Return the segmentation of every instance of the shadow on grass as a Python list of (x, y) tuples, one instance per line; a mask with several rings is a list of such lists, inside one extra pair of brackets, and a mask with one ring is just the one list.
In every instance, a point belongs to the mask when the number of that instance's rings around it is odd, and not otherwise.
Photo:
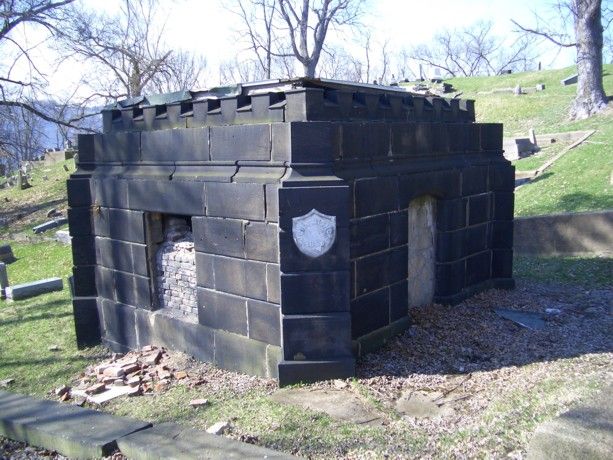
[(11, 221), (25, 216), (46, 208), (56, 206), (62, 203), (66, 202), (66, 197), (61, 199), (51, 200), (46, 202), (28, 206), (20, 207), (10, 211), (6, 212), (0, 212), (0, 217), (8, 218), (8, 224), (10, 225)]
[(588, 209), (613, 209), (613, 195), (601, 194), (596, 195), (594, 194), (582, 192), (577, 192), (564, 195), (558, 200), (558, 204), (556, 208), (565, 210), (566, 212), (570, 212)]
[(0, 320), (0, 326), (15, 324), (19, 324), (27, 322), (58, 318), (64, 318), (72, 315), (71, 311), (67, 311), (60, 313), (54, 313), (53, 309), (65, 308), (70, 301), (69, 299), (58, 299), (42, 303), (29, 304), (30, 300), (16, 301), (9, 305), (18, 310), (14, 316), (19, 316), (17, 317), (5, 320)]

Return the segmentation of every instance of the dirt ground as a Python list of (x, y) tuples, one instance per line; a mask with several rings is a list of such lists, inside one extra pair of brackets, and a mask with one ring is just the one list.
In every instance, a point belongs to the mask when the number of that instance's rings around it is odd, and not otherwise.
[[(386, 455), (392, 458), (402, 458), (406, 455), (399, 432), (413, 431), (425, 434), (427, 441), (418, 454), (423, 458), (436, 458), (444, 451), (446, 456), (469, 458), (477, 456), (523, 458), (535, 416), (541, 406), (556, 413), (538, 414), (552, 418), (585, 396), (584, 392), (574, 392), (572, 382), (581, 381), (580, 387), (597, 387), (613, 378), (611, 359), (613, 348), (613, 288), (589, 290), (567, 285), (550, 285), (520, 281), (517, 288), (511, 291), (489, 290), (454, 306), (435, 305), (411, 311), (413, 324), (405, 333), (393, 339), (379, 351), (368, 355), (358, 362), (357, 379), (330, 381), (304, 386), (300, 390), (346, 392), (374, 406), (380, 415), (379, 425), (386, 425), (391, 433)], [(217, 369), (208, 364), (198, 362), (180, 353), (167, 352), (161, 365), (173, 375), (185, 370), (189, 378), (170, 378), (166, 385), (152, 387), (151, 391), (165, 392), (170, 385), (185, 384), (201, 389), (203, 394), (229, 390), (238, 397), (254, 390), (270, 396), (276, 391), (276, 382)], [(545, 322), (541, 330), (530, 329), (498, 315), (494, 308), (500, 308), (539, 313)], [(26, 451), (15, 443), (1, 441), (0, 458), (61, 458), (45, 451)], [(352, 451), (351, 438), (329, 455), (338, 458), (363, 458), (361, 453)], [(557, 382), (569, 390), (560, 400), (560, 392), (548, 393), (545, 381)], [(235, 439), (250, 440), (253, 434), (236, 427), (228, 434)], [(310, 456), (309, 451), (298, 446), (294, 454)], [(539, 392), (528, 397), (523, 396), (538, 386)], [(440, 447), (450, 441), (451, 448)]]

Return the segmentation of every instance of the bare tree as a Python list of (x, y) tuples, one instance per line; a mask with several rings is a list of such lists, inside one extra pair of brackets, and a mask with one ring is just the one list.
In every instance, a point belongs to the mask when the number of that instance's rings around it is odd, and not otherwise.
[[(73, 111), (69, 113), (61, 110), (61, 104), (47, 93), (47, 69), (42, 69), (37, 61), (37, 48), (46, 45), (52, 38), (57, 37), (67, 6), (74, 0), (14, 0), (0, 2), (0, 76), (0, 156), (9, 157), (13, 166), (18, 165), (19, 161), (33, 158), (39, 151), (44, 140), (42, 127), (43, 121), (66, 127), (77, 128), (80, 115)], [(41, 39), (33, 44), (27, 39), (35, 31), (40, 32)]]
[(61, 45), (66, 52), (97, 66), (98, 70), (86, 82), (96, 95), (106, 99), (141, 96), (144, 91), (173, 91), (191, 88), (198, 83), (204, 62), (191, 56), (185, 52), (170, 49), (163, 40), (164, 26), (157, 26), (155, 19), (157, 0), (125, 0), (119, 13), (115, 16), (111, 17), (76, 8), (71, 10), (71, 19), (64, 24), (61, 36)]
[(502, 39), (493, 35), (491, 22), (478, 22), (466, 28), (453, 30), (446, 29), (435, 35), (432, 45), (418, 45), (408, 52), (410, 57), (418, 62), (441, 70), (452, 76), (466, 76), (499, 74), (504, 70), (525, 70), (527, 66), (532, 60), (530, 53), (530, 42), (525, 37), (521, 37), (510, 46), (505, 45)]
[[(573, 23), (574, 39), (564, 32), (552, 30), (537, 16), (537, 25), (533, 27), (526, 27), (512, 21), (520, 30), (543, 38), (561, 47), (576, 48), (576, 58), (578, 78), (577, 93), (569, 114), (571, 118), (576, 119), (586, 118), (604, 109), (607, 104), (607, 98), (604, 91), (602, 70), (603, 54), (603, 36), (602, 9), (601, 0), (570, 0), (557, 2), (557, 8), (560, 17), (564, 18), (570, 15)], [(607, 8), (608, 18), (606, 22), (607, 26), (612, 22), (613, 16), (611, 10)]]

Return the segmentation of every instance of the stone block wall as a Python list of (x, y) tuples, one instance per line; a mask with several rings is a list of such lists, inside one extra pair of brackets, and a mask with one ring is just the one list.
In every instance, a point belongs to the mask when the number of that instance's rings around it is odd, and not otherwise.
[[(266, 92), (249, 93), (250, 86), (237, 90), (240, 94), (220, 98), (194, 93), (174, 103), (155, 104), (140, 100), (104, 112), (105, 134), (80, 136), (79, 167), (68, 183), (77, 295), (73, 301), (79, 346), (101, 341), (115, 349), (124, 350), (154, 343), (176, 348), (226, 368), (280, 379), (282, 384), (354, 375), (355, 356), (369, 351), (408, 325), (408, 308), (420, 298), (452, 303), (488, 286), (511, 287), (513, 190), (514, 169), (502, 156), (502, 126), (475, 123), (472, 102), (412, 96), (379, 88), (349, 86), (303, 79)], [(155, 292), (159, 266), (154, 260), (165, 237), (159, 222), (170, 216), (182, 216), (192, 223), (196, 277), (188, 288), (196, 291), (197, 321), (193, 323), (166, 313)], [(295, 221), (315, 211), (333, 223), (333, 239), (327, 251), (314, 257), (301, 252), (294, 229)], [(418, 266), (410, 264), (424, 256), (424, 279), (431, 279), (430, 291), (415, 292)], [(428, 211), (431, 218), (418, 224), (412, 218)], [(194, 308), (188, 295), (180, 308)]]

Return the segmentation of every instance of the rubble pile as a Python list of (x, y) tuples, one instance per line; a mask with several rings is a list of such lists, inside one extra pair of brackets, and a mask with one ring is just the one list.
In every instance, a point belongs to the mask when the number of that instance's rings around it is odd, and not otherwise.
[(179, 381), (193, 387), (206, 382), (199, 378), (193, 378), (184, 370), (175, 369), (172, 365), (167, 351), (163, 347), (145, 346), (139, 351), (133, 351), (124, 355), (114, 353), (109, 360), (88, 367), (81, 375), (75, 387), (63, 386), (55, 389), (55, 395), (63, 401), (73, 400), (77, 405), (83, 405), (86, 401), (96, 404), (101, 404), (120, 396), (136, 396), (161, 392), (168, 388), (172, 383)]

